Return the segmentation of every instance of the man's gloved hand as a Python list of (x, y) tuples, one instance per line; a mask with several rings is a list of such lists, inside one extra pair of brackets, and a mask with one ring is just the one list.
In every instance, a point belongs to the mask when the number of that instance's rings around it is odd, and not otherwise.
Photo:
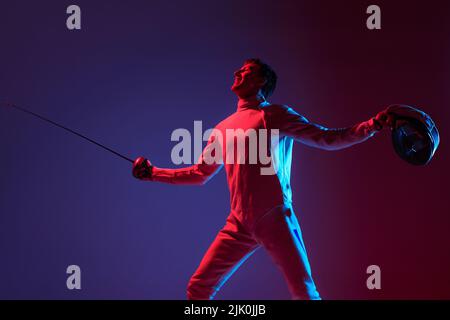
[(385, 128), (392, 128), (394, 121), (394, 116), (390, 113), (389, 112), (389, 107), (384, 110), (378, 113), (373, 119), (374, 123), (376, 127), (376, 130), (381, 130)]
[(149, 160), (143, 157), (138, 157), (134, 162), (133, 164), (132, 173), (135, 178), (142, 180), (151, 180), (152, 174), (152, 170), (153, 166), (151, 164)]

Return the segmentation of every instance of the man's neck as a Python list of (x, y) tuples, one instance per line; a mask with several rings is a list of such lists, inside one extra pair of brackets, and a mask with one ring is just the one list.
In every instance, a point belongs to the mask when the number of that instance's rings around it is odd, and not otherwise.
[(258, 106), (263, 102), (265, 101), (265, 98), (264, 97), (260, 95), (256, 95), (256, 96), (247, 97), (243, 98), (239, 98), (238, 103), (238, 110), (244, 108), (250, 108)]

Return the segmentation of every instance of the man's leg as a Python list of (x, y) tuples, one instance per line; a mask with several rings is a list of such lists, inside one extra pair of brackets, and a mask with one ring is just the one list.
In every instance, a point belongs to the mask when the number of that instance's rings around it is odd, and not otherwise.
[(196, 271), (190, 279), (187, 290), (187, 295), (188, 299), (199, 300), (213, 299), (215, 295), (221, 287), (239, 267), (258, 247), (257, 242), (253, 239), (251, 235), (236, 218), (233, 214), (230, 214), (224, 227), (220, 230), (215, 239), (208, 249)]
[(291, 206), (280, 206), (273, 209), (261, 218), (257, 223), (254, 230), (255, 236), (258, 241), (267, 251), (275, 263), (281, 270), (286, 280), (293, 299), (321, 299), (311, 276), (311, 270), (303, 240), (301, 230), (293, 210)]

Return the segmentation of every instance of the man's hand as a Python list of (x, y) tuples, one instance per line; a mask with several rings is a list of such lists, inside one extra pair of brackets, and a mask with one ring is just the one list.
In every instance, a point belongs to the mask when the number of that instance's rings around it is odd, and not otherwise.
[(132, 173), (135, 178), (142, 180), (151, 180), (152, 174), (152, 170), (153, 166), (151, 164), (149, 160), (143, 157), (138, 157), (134, 162), (133, 164)]
[(377, 127), (376, 129), (379, 130), (386, 128), (392, 128), (392, 127), (394, 123), (394, 117), (393, 115), (389, 113), (389, 108), (386, 108), (386, 109), (380, 112), (373, 118), (374, 122)]

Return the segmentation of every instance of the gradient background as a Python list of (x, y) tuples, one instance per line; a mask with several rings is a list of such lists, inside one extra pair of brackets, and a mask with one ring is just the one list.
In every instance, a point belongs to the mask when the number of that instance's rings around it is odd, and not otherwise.
[[(295, 145), (292, 182), (296, 212), (302, 226), (316, 284), (325, 299), (409, 299), (450, 298), (449, 126), (449, 11), (448, 1), (428, 1), (414, 4), (409, 1), (375, 1), (382, 9), (382, 30), (366, 30), (366, 9), (373, 1), (277, 1), (76, 1), (3, 1), (0, 5), (0, 100), (9, 100), (54, 119), (134, 158), (144, 154), (157, 166), (170, 167), (171, 133), (175, 128), (193, 129), (193, 120), (203, 120), (204, 128), (213, 126), (236, 109), (236, 99), (230, 90), (234, 72), (245, 58), (259, 56), (273, 66), (279, 75), (278, 89), (270, 101), (289, 105), (313, 121), (329, 127), (347, 126), (367, 119), (393, 102), (420, 106), (434, 118), (441, 132), (441, 145), (432, 163), (425, 167), (413, 167), (401, 161), (393, 152), (388, 131), (356, 147), (337, 152), (319, 151), (299, 144)], [(131, 165), (74, 136), (17, 111), (0, 109), (0, 298), (116, 299), (184, 299), (186, 285), (208, 246), (223, 225), (229, 209), (228, 192), (223, 171), (204, 187), (175, 186), (140, 182), (131, 177)], [(261, 249), (235, 274), (218, 295), (217, 299), (286, 299), (290, 297), (280, 273)], [(82, 31), (66, 30), (66, 6), (76, 2), (82, 9)], [(82, 268), (82, 290), (67, 291), (65, 269), (72, 263)], [(373, 263), (381, 266), (382, 290), (369, 291), (366, 287), (366, 268)]]

